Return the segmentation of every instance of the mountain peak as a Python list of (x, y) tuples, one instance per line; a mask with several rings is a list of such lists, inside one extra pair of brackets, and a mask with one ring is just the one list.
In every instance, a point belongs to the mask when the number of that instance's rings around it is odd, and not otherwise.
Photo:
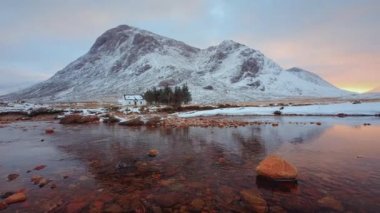
[(307, 71), (303, 69), (298, 67), (293, 67), (288, 69), (287, 70), (287, 71), (294, 72), (298, 72)]
[(227, 47), (238, 47), (243, 46), (242, 44), (232, 40), (224, 40), (218, 45), (216, 46)]
[[(139, 46), (148, 45), (155, 46), (159, 46), (157, 39), (161, 39), (165, 37), (163, 37), (147, 31), (134, 27), (127, 25), (119, 25), (118, 27), (112, 28), (108, 30), (99, 37), (98, 37), (88, 53), (95, 54), (104, 52), (109, 53), (118, 50), (120, 46), (125, 46), (125, 43), (130, 43), (127, 45), (134, 45)], [(153, 49), (155, 48), (150, 48)]]
[(241, 44), (237, 42), (232, 40), (224, 40), (218, 45), (230, 45)]
[(115, 29), (126, 30), (132, 28), (136, 28), (125, 24), (121, 24), (123, 25), (120, 25), (114, 28)]

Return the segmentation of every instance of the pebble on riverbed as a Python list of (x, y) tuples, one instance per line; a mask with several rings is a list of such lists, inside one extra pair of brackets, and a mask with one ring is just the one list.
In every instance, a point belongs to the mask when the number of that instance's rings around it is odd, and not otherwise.
[(42, 176), (32, 176), (31, 181), (32, 182), (34, 183), (32, 184), (38, 185), (43, 178)]
[(253, 190), (244, 190), (240, 191), (240, 194), (244, 200), (248, 203), (251, 208), (255, 210), (255, 212), (262, 213), (268, 212), (267, 202), (261, 197), (259, 193)]
[(8, 178), (8, 181), (12, 181), (19, 177), (19, 174), (15, 173), (11, 173), (13, 174), (9, 174), (7, 178)]
[(31, 178), (31, 182), (33, 182), (33, 184), (37, 185), (42, 188), (43, 187), (49, 183), (51, 182), (51, 181), (41, 176), (34, 176)]
[(41, 170), (47, 167), (46, 166), (46, 165), (39, 165), (35, 167), (34, 170), (38, 170), (36, 171)]
[(52, 128), (47, 128), (46, 130), (45, 128), (45, 133), (48, 134), (53, 134), (54, 133), (54, 129)]
[(344, 210), (344, 209), (341, 203), (333, 197), (329, 196), (327, 196), (318, 200), (318, 204), (323, 208), (325, 208), (337, 211), (338, 212), (343, 212)]
[(196, 211), (198, 211), (202, 210), (203, 206), (204, 208), (205, 203), (202, 199), (198, 198), (194, 199), (191, 203), (192, 208)]
[(5, 202), (1, 201), (0, 204), (0, 210), (6, 209), (8, 206)]
[(156, 157), (159, 153), (159, 151), (155, 149), (151, 149), (150, 151), (149, 149), (148, 155), (151, 157)]

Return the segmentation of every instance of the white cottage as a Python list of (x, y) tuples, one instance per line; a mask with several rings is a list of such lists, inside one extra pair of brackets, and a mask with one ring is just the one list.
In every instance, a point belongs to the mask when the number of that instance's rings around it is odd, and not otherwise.
[(119, 101), (122, 105), (127, 106), (142, 106), (146, 105), (146, 102), (144, 98), (140, 95), (123, 95), (123, 98), (120, 100)]

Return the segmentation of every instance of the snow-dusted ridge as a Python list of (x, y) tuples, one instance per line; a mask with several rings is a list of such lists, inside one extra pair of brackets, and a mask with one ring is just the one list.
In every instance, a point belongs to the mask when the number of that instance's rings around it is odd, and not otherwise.
[(260, 52), (244, 45), (230, 40), (223, 41), (218, 45), (202, 49), (196, 48), (179, 41), (126, 25), (122, 25), (105, 32), (98, 38), (87, 53), (65, 67), (48, 80), (21, 91), (9, 94), (0, 98), (7, 100), (23, 100), (44, 102), (55, 101), (96, 101), (101, 100), (116, 101), (123, 94), (140, 94), (154, 86), (173, 86), (187, 83), (195, 103), (236, 102), (248, 102), (260, 99), (266, 99), (308, 97), (340, 97), (349, 95), (351, 93), (336, 88), (313, 73), (298, 69), (285, 70)]

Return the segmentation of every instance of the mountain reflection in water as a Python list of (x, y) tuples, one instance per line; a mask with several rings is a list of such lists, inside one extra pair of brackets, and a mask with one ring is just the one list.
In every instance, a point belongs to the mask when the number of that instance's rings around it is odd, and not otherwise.
[[(327, 197), (331, 197), (346, 210), (372, 212), (379, 208), (380, 186), (380, 145), (378, 141), (380, 134), (380, 120), (372, 118), (339, 119), (333, 118), (305, 117), (276, 118), (270, 117), (237, 117), (233, 119), (258, 120), (267, 119), (278, 122), (280, 126), (257, 125), (235, 128), (179, 128), (175, 129), (155, 128), (131, 128), (119, 126), (91, 125), (66, 126), (48, 122), (27, 122), (12, 124), (0, 129), (0, 176), (5, 178), (8, 174), (16, 172), (20, 174), (19, 178), (12, 182), (0, 181), (1, 193), (26, 188), (28, 196), (27, 204), (10, 205), (4, 212), (29, 209), (63, 211), (76, 207), (89, 212), (96, 202), (101, 202), (103, 210), (119, 208), (124, 211), (141, 210), (181, 210), (195, 210), (199, 207), (204, 210), (231, 211), (252, 211), (250, 205), (241, 198), (241, 191), (247, 189), (259, 192), (266, 201), (271, 210), (304, 211), (319, 211), (335, 209), (324, 204), (321, 199)], [(299, 170), (299, 183), (275, 184), (257, 179), (255, 169), (259, 162), (269, 154), (278, 154), (294, 164)], [(48, 187), (39, 188), (30, 183), (30, 176), (38, 174), (50, 179), (58, 186), (55, 190)], [(40, 164), (48, 165), (41, 173), (34, 171), (30, 174), (25, 172)], [(54, 135), (44, 135), (44, 128), (52, 126), (56, 129)], [(156, 149), (160, 152), (157, 157), (151, 158), (147, 154), (150, 149)], [(362, 123), (371, 123), (374, 125), (363, 127)], [(323, 122), (316, 126), (315, 121)]]

